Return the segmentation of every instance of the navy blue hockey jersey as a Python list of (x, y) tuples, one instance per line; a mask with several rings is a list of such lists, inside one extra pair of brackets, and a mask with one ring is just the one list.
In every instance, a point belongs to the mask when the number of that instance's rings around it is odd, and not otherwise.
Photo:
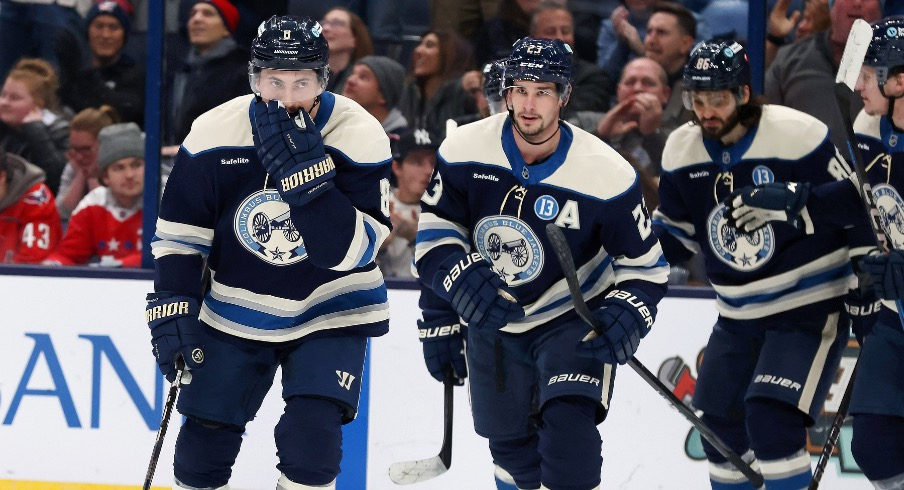
[(650, 217), (643, 202), (637, 173), (620, 155), (597, 138), (566, 123), (561, 123), (561, 140), (555, 152), (543, 162), (527, 165), (517, 148), (508, 114), (500, 114), (460, 127), (450, 134), (439, 149), (437, 167), (423, 198), (414, 259), (423, 284), (430, 286), (438, 263), (452, 251), (479, 252), (515, 292), (526, 313), (524, 318), (501, 329), (506, 332), (521, 333), (556, 319), (574, 315), (565, 281), (545, 233), (546, 224), (554, 223), (563, 229), (575, 260), (582, 291), (591, 306), (599, 304), (603, 292), (617, 283), (621, 289), (635, 288), (646, 294), (655, 305), (665, 293), (669, 269), (653, 231)]
[[(904, 189), (904, 132), (897, 132), (888, 118), (883, 116), (871, 116), (861, 111), (854, 123), (854, 129), (859, 147), (864, 161), (867, 178), (871, 186), (874, 200), (879, 219), (890, 248), (900, 250), (904, 249), (904, 199), (898, 189)], [(856, 222), (857, 215), (863, 217), (863, 210), (858, 207), (845, 206), (844, 210), (838, 209), (839, 213), (847, 212), (851, 216), (845, 219), (849, 222)], [(892, 301), (883, 301), (883, 305), (897, 312), (896, 302)]]
[[(749, 129), (739, 142), (725, 148), (717, 141), (702, 137), (700, 126), (688, 124), (677, 129), (668, 138), (663, 154), (663, 171), (660, 182), (660, 206), (654, 213), (654, 224), (669, 258), (682, 246), (688, 251), (703, 253), (708, 276), (717, 294), (717, 309), (725, 318), (752, 319), (789, 311), (795, 308), (844, 295), (853, 284), (848, 244), (849, 232), (842, 229), (814, 232), (813, 224), (805, 208), (802, 214), (804, 230), (785, 223), (773, 223), (753, 232), (743, 233), (727, 223), (723, 201), (732, 191), (746, 186), (775, 182), (809, 182), (814, 185), (845, 179), (852, 171), (829, 140), (828, 128), (815, 118), (784, 106), (765, 105), (759, 124)], [(850, 236), (864, 237), (861, 231)]]
[[(242, 96), (223, 104), (199, 117), (178, 153), (162, 201), (152, 245), (158, 271), (156, 288), (194, 296), (204, 293), (200, 319), (218, 330), (243, 338), (274, 342), (291, 340), (327, 329), (354, 328), (369, 336), (387, 332), (389, 311), (385, 283), (373, 259), (389, 231), (388, 211), (390, 154), (389, 141), (379, 122), (352, 100), (324, 91), (314, 123), (321, 132), (326, 150), (336, 164), (335, 188), (297, 210), (284, 203), (255, 152), (249, 113), (253, 96)], [(209, 267), (209, 285), (201, 286), (202, 266)], [(308, 215), (318, 206), (327, 206), (315, 222)]]

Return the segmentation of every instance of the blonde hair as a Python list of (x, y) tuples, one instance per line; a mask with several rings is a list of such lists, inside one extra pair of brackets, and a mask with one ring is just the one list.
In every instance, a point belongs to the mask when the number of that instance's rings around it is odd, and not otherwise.
[(59, 112), (59, 103), (58, 92), (60, 85), (59, 78), (53, 66), (48, 62), (39, 58), (24, 58), (17, 62), (6, 78), (21, 82), (25, 85), (31, 96), (45, 108), (55, 112)]
[(98, 108), (86, 108), (75, 115), (69, 123), (69, 131), (81, 131), (91, 133), (96, 139), (101, 129), (112, 124), (120, 122), (120, 118), (115, 108), (109, 105), (104, 105)]

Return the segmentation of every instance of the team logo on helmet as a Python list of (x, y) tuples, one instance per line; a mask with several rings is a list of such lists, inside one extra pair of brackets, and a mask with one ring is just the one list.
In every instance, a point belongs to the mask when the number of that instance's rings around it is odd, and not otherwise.
[(537, 277), (542, 269), (544, 258), (543, 248), (537, 236), (526, 223), (516, 217), (498, 215), (485, 217), (476, 224), (474, 234), (477, 251), (492, 263), (492, 269), (511, 286), (517, 286), (531, 281)]
[(874, 198), (881, 222), (883, 228), (889, 241), (889, 246), (895, 249), (899, 249), (904, 248), (904, 215), (901, 214), (904, 209), (904, 201), (896, 189), (886, 184), (880, 184), (873, 188), (873, 192)]
[(307, 254), (300, 234), (291, 220), (289, 206), (281, 198), (276, 189), (265, 189), (252, 194), (243, 201), (238, 208), (234, 220), (234, 230), (238, 239), (248, 251), (268, 264), (281, 266), (294, 264), (306, 258)]
[(707, 229), (710, 245), (716, 256), (723, 262), (736, 270), (747, 272), (756, 270), (763, 266), (772, 256), (774, 252), (774, 233), (771, 225), (767, 225), (755, 231), (747, 233), (741, 231), (729, 224), (725, 216), (727, 208), (720, 203), (709, 216)]
[(686, 90), (712, 91), (737, 88), (751, 83), (751, 68), (744, 48), (738, 42), (714, 41), (699, 43), (692, 51), (683, 72), (684, 86)]
[(872, 37), (864, 58), (864, 65), (876, 68), (876, 79), (879, 86), (883, 87), (887, 80), (889, 70), (898, 66), (904, 65), (904, 16), (891, 16), (883, 19), (872, 24)]

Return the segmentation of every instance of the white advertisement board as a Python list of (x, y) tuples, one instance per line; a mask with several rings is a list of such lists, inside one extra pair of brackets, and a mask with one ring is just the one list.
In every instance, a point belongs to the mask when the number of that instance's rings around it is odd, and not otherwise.
[[(0, 274), (0, 489), (139, 488), (144, 479), (168, 387), (159, 375), (150, 351), (149, 332), (143, 321), (144, 295), (152, 288), (151, 280), (66, 278)], [(358, 420), (346, 427), (343, 468), (337, 487), (346, 490), (399, 488), (389, 480), (387, 469), (393, 462), (435, 457), (441, 444), (443, 424), (442, 385), (427, 374), (416, 335), (417, 292), (391, 289), (391, 333), (371, 342), (365, 386)], [(699, 442), (687, 421), (627, 366), (620, 369), (609, 417), (600, 427), (603, 438), (603, 489), (699, 489), (709, 487)], [(697, 360), (716, 316), (711, 299), (669, 298), (663, 301), (654, 331), (643, 342), (637, 356), (645, 366), (673, 384), (679, 396), (692, 393)], [(446, 474), (412, 487), (418, 489), (494, 489), (492, 464), (485, 440), (473, 434), (466, 387), (456, 388), (452, 467)], [(230, 485), (236, 489), (273, 489), (278, 476), (272, 430), (283, 408), (276, 389), (272, 391), (257, 419), (249, 423)], [(833, 457), (820, 489), (871, 489), (850, 456), (850, 428), (842, 432), (839, 456)], [(154, 487), (171, 485), (173, 449), (181, 417), (174, 416), (157, 468)], [(826, 407), (828, 421), (835, 414), (856, 350), (850, 349)], [(814, 466), (825, 432), (813, 430), (811, 434)]]

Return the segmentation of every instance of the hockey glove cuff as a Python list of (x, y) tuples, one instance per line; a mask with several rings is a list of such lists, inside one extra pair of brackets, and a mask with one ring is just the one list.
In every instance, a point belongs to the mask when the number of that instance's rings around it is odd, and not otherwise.
[(197, 300), (191, 297), (175, 295), (165, 292), (147, 294), (146, 320), (151, 330), (153, 351), (159, 368), (170, 383), (175, 379), (177, 358), (182, 357), (187, 368), (191, 370), (203, 368), (205, 359), (202, 338), (202, 327), (199, 321), (199, 306)]
[(294, 119), (290, 117), (286, 109), (276, 101), (265, 102), (258, 98), (253, 103), (253, 120), (256, 152), (269, 176), (277, 180), (277, 188), (283, 200), (291, 206), (301, 206), (333, 186), (332, 179), (336, 174), (334, 162), (325, 152), (322, 136), (305, 110), (301, 109)]
[(422, 343), (425, 362), (429, 372), (438, 381), (443, 382), (447, 366), (452, 368), (457, 386), (463, 385), (468, 373), (465, 358), (465, 338), (467, 334), (467, 327), (463, 327), (457, 322), (450, 324), (432, 324), (423, 320), (418, 320), (419, 339)]
[(587, 357), (592, 357), (608, 364), (625, 364), (631, 359), (638, 348), (640, 341), (650, 330), (655, 319), (657, 309), (643, 293), (616, 289), (608, 293), (600, 309), (595, 310), (592, 314), (598, 320), (603, 331), (591, 332), (578, 347), (578, 354)]
[(774, 182), (757, 186), (747, 186), (732, 193), (724, 202), (728, 208), (726, 216), (730, 224), (744, 232), (754, 231), (764, 226), (770, 222), (786, 222), (800, 228), (802, 227), (800, 215), (804, 208), (809, 194), (809, 183), (782, 183)]
[(873, 327), (877, 320), (879, 310), (881, 307), (881, 300), (876, 296), (875, 291), (871, 290), (863, 292), (859, 289), (850, 289), (844, 301), (846, 310), (851, 320), (851, 329), (857, 339), (858, 343), (862, 346), (864, 337), (871, 332)]
[(444, 262), (438, 269), (432, 283), (433, 292), (449, 302), (464, 322), (470, 327), (480, 329), (499, 330), (509, 323), (524, 317), (524, 312), (513, 292), (505, 282), (490, 268), (490, 264), (477, 252), (468, 253), (460, 252)]
[(879, 298), (896, 301), (904, 298), (904, 252), (892, 249), (887, 255), (876, 252), (865, 256), (860, 263), (861, 269), (870, 276), (873, 286)]

